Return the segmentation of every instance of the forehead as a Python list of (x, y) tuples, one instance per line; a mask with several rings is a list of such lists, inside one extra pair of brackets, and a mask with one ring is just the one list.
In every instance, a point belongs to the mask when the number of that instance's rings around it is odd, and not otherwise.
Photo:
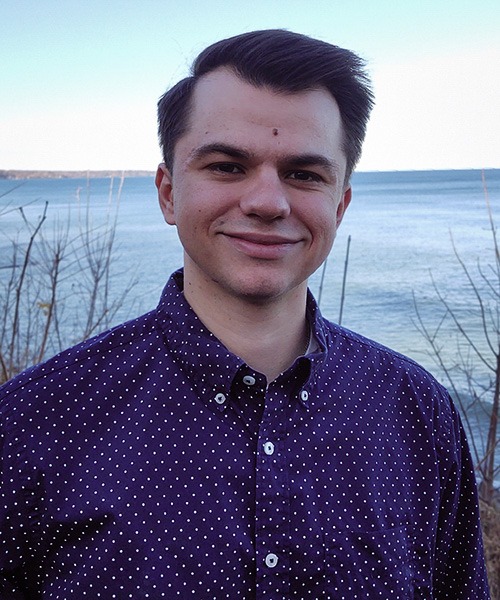
[(194, 135), (207, 139), (214, 135), (231, 137), (241, 135), (256, 139), (267, 132), (280, 133), (276, 141), (292, 143), (294, 139), (302, 144), (308, 140), (330, 144), (337, 152), (342, 136), (342, 124), (340, 112), (333, 96), (325, 89), (316, 89), (292, 93), (281, 92), (265, 87), (258, 87), (244, 80), (229, 69), (223, 68), (209, 73), (201, 78), (196, 84), (191, 102), (187, 136)]

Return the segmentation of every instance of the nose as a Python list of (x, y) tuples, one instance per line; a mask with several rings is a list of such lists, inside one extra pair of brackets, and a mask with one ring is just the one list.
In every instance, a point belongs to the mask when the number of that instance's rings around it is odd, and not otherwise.
[(285, 186), (281, 180), (278, 173), (270, 169), (269, 171), (256, 173), (252, 179), (248, 182), (247, 188), (242, 195), (240, 199), (240, 207), (244, 214), (248, 216), (254, 215), (264, 220), (269, 221), (277, 219), (284, 218), (289, 215), (291, 209)]

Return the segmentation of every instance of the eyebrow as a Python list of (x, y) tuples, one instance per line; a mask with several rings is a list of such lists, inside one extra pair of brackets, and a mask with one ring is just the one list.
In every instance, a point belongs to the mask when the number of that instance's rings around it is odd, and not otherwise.
[[(279, 162), (298, 168), (303, 168), (313, 166), (321, 167), (327, 170), (333, 174), (337, 174), (341, 168), (336, 161), (330, 159), (323, 155), (314, 153), (306, 153), (302, 154), (292, 154), (283, 156)], [(249, 160), (255, 157), (255, 154), (242, 148), (223, 143), (209, 143), (194, 149), (190, 155), (190, 160), (196, 160), (201, 159), (211, 154), (223, 154), (232, 158), (243, 160)]]
[(285, 161), (289, 164), (299, 168), (301, 167), (316, 166), (322, 167), (331, 172), (332, 173), (338, 173), (340, 166), (336, 161), (329, 159), (323, 155), (319, 154), (301, 154), (299, 155), (291, 155), (285, 158)]
[(210, 154), (223, 154), (235, 158), (246, 160), (252, 158), (253, 154), (238, 147), (222, 143), (209, 143), (201, 146), (193, 150), (190, 155), (190, 159), (193, 160), (201, 159)]

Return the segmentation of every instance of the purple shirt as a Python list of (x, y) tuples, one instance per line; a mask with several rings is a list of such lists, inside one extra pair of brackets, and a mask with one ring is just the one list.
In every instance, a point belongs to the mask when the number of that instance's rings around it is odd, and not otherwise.
[(310, 296), (307, 311), (319, 347), (313, 354), (301, 358), (266, 388), (265, 377), (231, 354), (201, 323), (183, 297), (181, 271), (170, 278), (157, 309), (67, 351), (11, 380), (0, 389), (0, 411), (3, 443), (0, 506), (0, 598), (89, 599), (193, 598), (248, 599), (318, 598), (351, 599), (488, 599), (473, 469), (459, 418), (444, 388), (415, 362), (324, 320)]

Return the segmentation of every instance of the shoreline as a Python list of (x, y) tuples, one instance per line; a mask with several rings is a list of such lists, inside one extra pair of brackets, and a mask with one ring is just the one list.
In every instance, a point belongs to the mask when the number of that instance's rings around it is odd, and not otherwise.
[(105, 170), (63, 171), (35, 170), (0, 170), (0, 180), (16, 180), (39, 179), (81, 179), (108, 178), (115, 177), (119, 178), (124, 177), (153, 177), (156, 171), (140, 170)]
[[(118, 170), (33, 170), (10, 169), (0, 169), (0, 180), (10, 180), (14, 181), (19, 180), (42, 179), (81, 179), (114, 178), (154, 177), (157, 171), (153, 170), (128, 169)], [(431, 173), (450, 172), (457, 173), (470, 171), (487, 174), (490, 172), (495, 172), (500, 171), (499, 167), (476, 168), (443, 169), (424, 169), (402, 170), (395, 169), (390, 171), (380, 170), (356, 170), (354, 174), (366, 175), (378, 173), (378, 174), (399, 173), (403, 174), (408, 173)]]

